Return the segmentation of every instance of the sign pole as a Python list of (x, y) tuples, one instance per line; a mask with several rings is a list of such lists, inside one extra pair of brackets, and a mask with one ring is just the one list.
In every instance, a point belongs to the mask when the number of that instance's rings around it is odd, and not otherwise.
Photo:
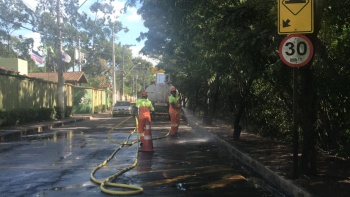
[(292, 77), (293, 79), (293, 127), (293, 177), (298, 178), (298, 153), (299, 139), (298, 126), (297, 99), (297, 80), (298, 74), (296, 69), (307, 64), (311, 59), (313, 55), (313, 46), (310, 40), (305, 36), (300, 34), (309, 34), (314, 32), (314, 0), (278, 0), (278, 34), (290, 34), (282, 40), (279, 49), (279, 56), (285, 65), (292, 67), (293, 71)]
[(298, 128), (297, 119), (297, 71), (296, 69), (298, 68), (293, 68), (293, 176), (294, 178), (298, 178), (298, 156), (299, 138)]
[(293, 83), (293, 125), (292, 131), (293, 133), (293, 177), (296, 178), (298, 177), (298, 156), (299, 138), (298, 127), (297, 94), (298, 90), (297, 85), (297, 79), (298, 77), (297, 68), (306, 65), (311, 59), (313, 55), (313, 46), (310, 40), (306, 36), (297, 34), (293, 34), (284, 38), (281, 43), (279, 49), (279, 54), (281, 59), (285, 65), (292, 67), (293, 71), (292, 77)]

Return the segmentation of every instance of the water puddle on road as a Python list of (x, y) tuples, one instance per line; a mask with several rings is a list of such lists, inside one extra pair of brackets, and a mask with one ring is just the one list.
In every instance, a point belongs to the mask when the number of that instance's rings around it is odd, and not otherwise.
[(77, 184), (66, 186), (59, 187), (55, 187), (48, 189), (44, 190), (47, 191), (59, 191), (73, 189), (84, 187), (88, 187), (88, 188), (90, 187), (95, 188), (96, 186), (95, 184), (90, 181), (88, 182), (86, 182), (81, 184)]
[(178, 183), (176, 186), (177, 189), (183, 191), (184, 191), (188, 190), (189, 186), (189, 184), (187, 183)]
[(26, 140), (30, 141), (39, 140), (47, 140), (55, 142), (56, 141), (64, 139), (71, 139), (75, 136), (81, 135), (82, 133), (78, 131), (71, 131), (65, 132), (59, 131), (61, 132), (53, 132), (45, 133), (30, 135), (22, 136), (22, 138), (17, 140)]
[(79, 131), (53, 131), (55, 132), (50, 132), (38, 133), (27, 135), (23, 134), (8, 136), (4, 139), (1, 140), (1, 143), (19, 141), (31, 141), (46, 140), (55, 142), (56, 141), (64, 139), (71, 139), (74, 137), (80, 136), (83, 135), (83, 132)]

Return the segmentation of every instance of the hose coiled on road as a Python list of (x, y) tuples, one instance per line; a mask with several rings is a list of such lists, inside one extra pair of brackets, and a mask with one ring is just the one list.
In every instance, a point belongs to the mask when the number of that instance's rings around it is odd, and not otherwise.
[[(138, 129), (138, 121), (137, 117), (135, 117), (135, 121), (136, 125), (135, 128), (130, 134), (125, 141), (121, 143), (114, 140), (110, 137), (111, 132), (118, 127), (127, 121), (132, 117), (130, 116), (120, 123), (115, 126), (109, 130), (108, 135), (108, 140), (112, 142), (120, 145), (110, 156), (101, 163), (95, 167), (92, 171), (90, 175), (90, 179), (95, 183), (100, 184), (100, 188), (102, 192), (109, 194), (116, 195), (129, 195), (133, 194), (142, 193), (143, 192), (143, 188), (139, 186), (125, 184), (117, 183), (112, 183), (111, 180), (115, 180), (117, 177), (131, 169), (132, 169), (136, 166), (138, 162), (139, 150), (139, 146), (137, 146), (137, 149), (135, 157), (134, 163), (128, 167), (122, 169), (118, 172), (110, 176), (103, 180), (99, 180), (94, 177), (95, 173), (101, 168), (107, 164), (114, 156), (117, 152), (125, 146), (131, 146), (139, 143), (139, 136), (137, 138), (138, 139), (130, 142), (129, 141), (130, 137), (136, 132), (139, 135), (137, 127)], [(130, 189), (130, 191), (120, 191), (108, 189), (107, 187)], [(159, 137), (152, 139), (154, 140), (161, 139), (166, 137), (169, 135), (170, 131), (164, 136)]]

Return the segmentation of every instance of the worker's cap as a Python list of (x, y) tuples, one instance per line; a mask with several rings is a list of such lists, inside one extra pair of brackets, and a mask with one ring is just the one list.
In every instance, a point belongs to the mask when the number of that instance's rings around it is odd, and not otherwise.
[(147, 97), (147, 92), (143, 91), (141, 94), (142, 97)]

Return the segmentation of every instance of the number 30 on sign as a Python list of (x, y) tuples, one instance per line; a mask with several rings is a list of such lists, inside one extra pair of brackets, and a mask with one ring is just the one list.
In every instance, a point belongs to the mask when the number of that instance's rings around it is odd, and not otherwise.
[(313, 46), (311, 42), (306, 36), (298, 34), (293, 34), (284, 38), (281, 43), (279, 47), (279, 55), (282, 61), (287, 65), (291, 67), (299, 67), (303, 66), (308, 63), (311, 59), (313, 55)]

